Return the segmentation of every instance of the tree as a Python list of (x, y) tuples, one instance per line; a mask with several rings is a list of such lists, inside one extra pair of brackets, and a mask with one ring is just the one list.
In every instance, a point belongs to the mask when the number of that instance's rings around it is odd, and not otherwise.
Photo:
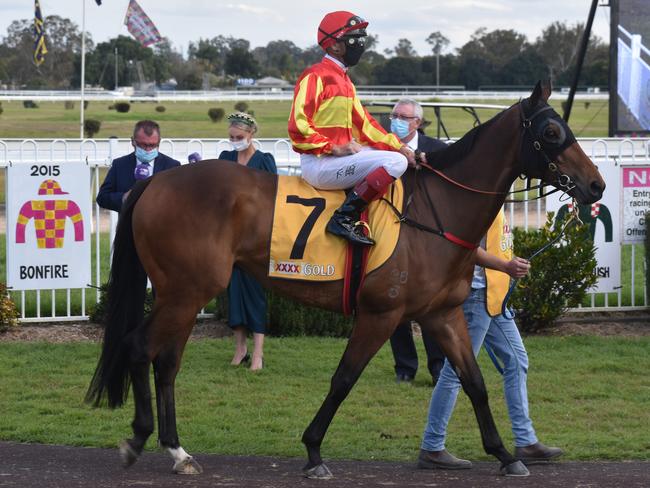
[(417, 53), (413, 47), (411, 41), (405, 38), (400, 38), (398, 42), (394, 49), (395, 56), (408, 58), (411, 57), (416, 57)]
[[(80, 56), (81, 46), (81, 33), (77, 25), (68, 19), (53, 15), (45, 17), (44, 26), (45, 38), (48, 51), (42, 64), (37, 68), (33, 62), (33, 48), (34, 44), (33, 25), (33, 20), (25, 19), (13, 21), (7, 29), (7, 35), (4, 39), (4, 44), (8, 50), (9, 57), (3, 61), (9, 83), (19, 87), (23, 86), (36, 88), (41, 87), (57, 88), (62, 89), (71, 87), (75, 69), (76, 60)], [(91, 36), (86, 35), (86, 50), (91, 51), (93, 47)]]
[(450, 43), (449, 39), (442, 34), (438, 31), (436, 31), (427, 36), (426, 42), (432, 46), (432, 50), (434, 55), (440, 55), (449, 44)]
[(432, 46), (432, 50), (436, 58), (436, 71), (435, 69), (436, 76), (435, 80), (436, 82), (436, 86), (440, 86), (440, 77), (439, 60), (441, 52), (449, 45), (449, 39), (447, 38), (438, 31), (436, 31), (427, 36), (426, 42)]
[(256, 60), (250, 50), (250, 42), (244, 39), (234, 39), (230, 44), (230, 52), (226, 55), (225, 66), (225, 70), (226, 74), (237, 77), (257, 77), (259, 74), (259, 66)]
[(220, 35), (210, 39), (200, 39), (196, 44), (190, 42), (188, 50), (188, 56), (190, 60), (195, 60), (207, 71), (220, 75), (224, 74), (226, 59), (231, 50), (231, 45), (234, 40), (231, 36), (227, 37)]
[(554, 83), (568, 84), (571, 78), (569, 71), (574, 65), (581, 37), (584, 30), (584, 23), (578, 23), (571, 26), (564, 22), (554, 22), (548, 26), (536, 40), (534, 47), (543, 60), (548, 70), (548, 75)]
[(505, 65), (525, 51), (528, 45), (525, 35), (518, 33), (513, 30), (496, 30), (489, 32), (484, 28), (480, 28), (471, 36), (471, 40), (459, 49), (459, 68), (462, 84), (471, 89), (476, 89), (480, 86), (498, 83), (499, 74)]

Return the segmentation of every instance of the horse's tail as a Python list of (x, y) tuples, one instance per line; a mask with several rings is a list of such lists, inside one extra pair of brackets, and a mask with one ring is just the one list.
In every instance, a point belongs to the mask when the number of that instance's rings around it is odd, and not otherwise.
[(129, 370), (131, 345), (132, 341), (126, 336), (142, 323), (144, 316), (144, 306), (147, 277), (135, 247), (132, 222), (133, 208), (151, 180), (147, 180), (134, 186), (121, 211), (113, 246), (113, 255), (107, 292), (107, 306), (104, 321), (104, 337), (101, 355), (85, 398), (87, 402), (99, 407), (106, 400), (110, 408), (120, 407), (126, 400), (130, 384)]

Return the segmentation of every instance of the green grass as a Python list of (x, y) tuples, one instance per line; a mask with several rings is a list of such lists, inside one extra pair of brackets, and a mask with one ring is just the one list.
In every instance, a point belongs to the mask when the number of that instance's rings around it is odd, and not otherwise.
[[(345, 345), (345, 340), (309, 338), (268, 339), (265, 370), (258, 374), (228, 365), (234, 348), (231, 340), (205, 340), (189, 343), (177, 382), (177, 404), (179, 432), (183, 446), (191, 452), (202, 453), (304, 456), (300, 438), (323, 399)], [(622, 339), (589, 337), (536, 337), (525, 339), (530, 356), (529, 387), (531, 416), (541, 441), (565, 448), (568, 459), (648, 459), (650, 452), (647, 430), (650, 420), (649, 338)], [(129, 435), (133, 409), (131, 401), (121, 410), (92, 409), (82, 403), (98, 354), (98, 344), (4, 343), (0, 345), (0, 440), (102, 447), (114, 447), (119, 440)], [(370, 459), (413, 461), (418, 450), (431, 391), (422, 369), (413, 386), (395, 384), (390, 349), (386, 345), (371, 363), (335, 417), (322, 448), (326, 458)], [(449, 427), (448, 450), (471, 459), (492, 459), (482, 451), (477, 425), (466, 396), (461, 394)], [(513, 445), (499, 377), (483, 352), (480, 357), (496, 422), (507, 446)], [(147, 446), (155, 448), (155, 435)], [(419, 342), (420, 357), (425, 357)]]
[[(132, 102), (130, 112), (124, 114), (108, 109), (109, 102), (90, 102), (85, 118), (101, 120), (102, 126), (96, 138), (106, 138), (113, 136), (128, 138), (136, 121), (147, 118), (160, 122), (163, 138), (227, 138), (227, 121), (212, 123), (207, 114), (209, 108), (220, 107), (228, 113), (234, 111), (234, 102), (161, 102), (167, 108), (163, 114), (155, 111), (156, 103), (146, 102)], [(77, 103), (74, 110), (65, 110), (62, 102), (39, 102), (39, 109), (25, 109), (20, 102), (3, 102), (4, 113), (0, 117), (0, 132), (3, 138), (79, 138), (79, 112)], [(249, 109), (254, 111), (260, 127), (257, 137), (265, 138), (286, 138), (291, 101), (248, 101)], [(608, 121), (608, 108), (606, 99), (590, 102), (588, 109), (583, 101), (576, 101), (572, 110), (571, 125), (578, 137), (603, 137), (607, 135)], [(473, 120), (470, 115), (459, 109), (443, 109), (443, 120), (452, 137), (460, 137), (472, 127)], [(517, 100), (486, 100), (470, 100), (469, 103), (484, 103), (510, 105)], [(481, 108), (478, 112), (481, 121), (486, 121), (498, 112)], [(425, 118), (436, 121), (432, 109), (425, 109)], [(372, 112), (389, 112), (389, 108), (369, 107)], [(552, 101), (552, 105), (561, 113), (560, 101)], [(428, 129), (428, 134), (435, 135), (435, 124)], [(453, 102), (464, 102), (460, 99)]]

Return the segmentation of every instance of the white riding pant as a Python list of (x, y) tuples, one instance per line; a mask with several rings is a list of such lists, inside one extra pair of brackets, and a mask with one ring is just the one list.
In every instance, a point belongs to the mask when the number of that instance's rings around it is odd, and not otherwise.
[(327, 155), (317, 156), (310, 154), (301, 154), (301, 163), (302, 177), (309, 183), (316, 188), (324, 190), (338, 190), (352, 188), (374, 170), (383, 166), (392, 177), (397, 179), (404, 173), (408, 165), (406, 157), (399, 152), (393, 151), (376, 150), (365, 145), (359, 153), (339, 157)]

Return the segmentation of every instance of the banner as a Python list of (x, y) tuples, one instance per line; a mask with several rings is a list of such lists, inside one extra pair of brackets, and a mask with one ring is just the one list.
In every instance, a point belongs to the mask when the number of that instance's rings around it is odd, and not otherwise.
[(650, 211), (650, 166), (636, 166), (623, 166), (622, 173), (623, 213), (621, 234), (624, 243), (635, 243), (644, 242), (647, 230), (647, 223), (645, 220), (645, 214)]
[(149, 17), (144, 12), (137, 2), (134, 0), (130, 0), (127, 10), (124, 22), (130, 34), (134, 36), (144, 47), (147, 47), (161, 41), (162, 38), (159, 32)]
[(35, 0), (34, 34), (35, 38), (33, 59), (36, 66), (40, 66), (44, 61), (44, 55), (48, 52), (45, 43), (44, 31), (43, 26), (44, 24), (39, 0)]
[[(579, 205), (579, 216), (583, 223), (589, 227), (591, 238), (595, 244), (597, 265), (593, 272), (598, 276), (598, 282), (595, 288), (590, 292), (614, 292), (621, 286), (621, 254), (620, 225), (614, 223), (620, 217), (620, 185), (609, 184), (600, 201), (590, 205)], [(546, 197), (546, 210), (555, 212), (557, 226), (557, 220), (563, 218), (567, 212), (572, 211), (572, 202), (566, 195), (558, 193)], [(605, 182), (615, 182), (620, 181), (619, 167), (615, 165), (613, 161), (598, 161), (598, 168)], [(563, 263), (558, 263), (559, 267)]]
[(91, 208), (90, 170), (88, 164), (67, 162), (63, 164), (50, 163), (16, 164), (7, 167), (6, 247), (7, 251), (7, 286), (15, 290), (85, 288), (91, 281), (91, 248), (90, 242)]

